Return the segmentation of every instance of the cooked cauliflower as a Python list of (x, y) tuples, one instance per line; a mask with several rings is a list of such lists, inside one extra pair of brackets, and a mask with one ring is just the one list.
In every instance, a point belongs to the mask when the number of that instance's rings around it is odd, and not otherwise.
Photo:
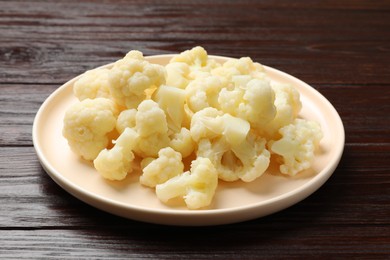
[(94, 166), (99, 173), (105, 178), (111, 180), (123, 180), (133, 169), (132, 163), (135, 157), (133, 151), (138, 141), (138, 134), (134, 130), (130, 128), (126, 128), (116, 141), (114, 146), (111, 150), (103, 149), (99, 154), (94, 161)]
[(186, 128), (183, 127), (179, 133), (176, 133), (170, 136), (170, 141), (169, 146), (175, 150), (175, 151), (180, 152), (183, 158), (185, 158), (192, 154), (195, 149), (196, 145), (196, 144), (192, 138), (190, 131)]
[(191, 71), (190, 67), (187, 63), (181, 62), (171, 62), (165, 66), (167, 74), (166, 81), (166, 85), (176, 87), (181, 89), (185, 89), (190, 81), (193, 79), (190, 75)]
[(141, 52), (137, 51), (130, 51), (124, 58), (116, 62), (111, 69), (109, 74), (110, 86), (110, 91), (117, 104), (131, 108), (136, 108), (147, 96), (146, 90), (157, 87), (165, 83), (165, 69), (162, 65), (152, 64), (145, 60)]
[(252, 79), (246, 86), (246, 90), (243, 96), (243, 102), (240, 103), (238, 109), (238, 117), (242, 118), (246, 120), (250, 123), (252, 127), (257, 128), (264, 125), (269, 122), (275, 117), (276, 111), (274, 104), (275, 95), (268, 82), (264, 80)]
[(220, 67), (220, 64), (215, 61), (214, 59), (210, 59), (208, 56), (207, 51), (203, 48), (199, 46), (195, 47), (190, 50), (187, 50), (175, 56), (171, 59), (170, 63), (173, 63), (178, 62), (187, 64), (190, 68), (191, 72), (190, 77), (194, 78), (197, 76), (198, 72), (209, 72), (213, 69)]
[(68, 140), (68, 143), (73, 152), (87, 160), (94, 160), (101, 150), (107, 147), (110, 141), (110, 133), (114, 130), (116, 122), (116, 118), (118, 111), (116, 104), (111, 100), (103, 98), (97, 98), (95, 99), (86, 99), (80, 102), (73, 104), (66, 112), (63, 120), (64, 124), (62, 132), (64, 137)]
[(185, 90), (186, 92), (186, 97), (187, 105), (194, 113), (205, 108), (210, 107), (214, 107), (219, 108), (218, 97), (219, 93), (224, 86), (222, 82), (219, 77), (210, 75), (202, 78), (198, 78), (190, 82)]
[(223, 135), (226, 139), (235, 144), (240, 142), (245, 139), (248, 132), (250, 128), (250, 125), (247, 121), (240, 118), (231, 116), (230, 114), (226, 114), (214, 108), (210, 107), (203, 109), (193, 115), (191, 123), (190, 133), (194, 141), (198, 142), (199, 140), (204, 138), (211, 139)]
[(240, 118), (231, 116), (230, 114), (224, 114), (221, 118), (223, 122), (223, 129), (222, 134), (228, 143), (234, 146), (239, 145), (243, 142), (244, 142), (247, 137), (248, 133), (250, 129), (250, 125), (249, 122)]
[(230, 143), (223, 137), (218, 138), (213, 140), (205, 139), (200, 140), (198, 146), (197, 156), (209, 158), (210, 160), (216, 168), (220, 179), (231, 182), (240, 179), (246, 182), (250, 182), (258, 178), (265, 172), (269, 165), (270, 161), (270, 152), (265, 148), (266, 140), (258, 137), (252, 134), (248, 134), (247, 138), (238, 144), (233, 145)]
[(283, 84), (272, 82), (272, 88), (275, 93), (275, 100), (276, 114), (273, 120), (268, 123), (264, 128), (265, 132), (270, 138), (274, 138), (280, 128), (287, 125), (292, 123), (297, 116), (300, 111), (302, 106), (299, 93), (294, 87), (288, 84)]
[(108, 76), (109, 70), (107, 69), (93, 69), (95, 70), (90, 70), (86, 72), (74, 83), (73, 88), (73, 92), (76, 97), (81, 101), (88, 98), (92, 99), (100, 97), (107, 98), (111, 98), (109, 84)]
[(310, 168), (312, 162), (314, 158), (315, 152), (323, 135), (320, 126), (317, 122), (300, 119), (295, 119), (293, 123), (283, 127), (279, 131), (282, 137), (282, 138), (276, 141), (271, 141), (269, 145), (272, 152), (282, 157), (282, 163), (280, 166), (280, 172), (284, 174), (292, 175), (292, 176), (303, 170)]
[[(140, 51), (131, 51), (114, 63), (110, 69), (100, 68), (85, 72), (74, 84), (73, 89), (74, 94), (80, 101), (67, 110), (64, 119), (63, 136), (67, 139), (71, 149), (86, 160), (93, 160), (95, 169), (105, 178), (111, 180), (122, 180), (131, 172), (141, 166), (142, 174), (139, 179), (141, 184), (155, 189), (158, 198), (165, 203), (176, 197), (183, 198), (189, 209), (199, 209), (210, 205), (217, 187), (218, 180), (251, 182), (258, 178), (267, 170), (272, 156), (279, 165), (281, 174), (293, 175), (310, 167), (322, 136), (319, 123), (297, 118), (302, 106), (299, 93), (293, 86), (276, 82), (267, 76), (265, 68), (248, 57), (229, 59), (223, 64), (217, 63), (218, 59), (208, 55), (205, 49), (199, 46), (174, 56), (166, 66), (149, 63)], [(192, 160), (190, 170), (186, 172), (187, 163)]]
[(137, 110), (135, 109), (126, 109), (128, 110), (123, 110), (119, 115), (117, 119), (116, 125), (116, 129), (118, 132), (119, 133), (123, 133), (123, 132), (127, 127), (132, 128), (134, 128), (136, 124), (136, 118)]
[(265, 79), (265, 72), (263, 67), (261, 64), (254, 62), (251, 58), (247, 57), (243, 57), (239, 59), (231, 59), (225, 62), (222, 66), (214, 68), (211, 72), (214, 76), (215, 75), (226, 78), (229, 81), (233, 81), (233, 77), (241, 75), (247, 75), (257, 79)]
[(135, 117), (136, 123), (135, 129), (140, 136), (140, 140), (136, 149), (136, 153), (142, 157), (157, 157), (159, 150), (163, 148), (168, 146), (170, 141), (168, 134), (168, 127), (165, 113), (158, 105), (157, 103), (152, 100), (145, 100), (138, 106), (138, 110)]
[(213, 108), (206, 108), (196, 113), (193, 117), (191, 128), (191, 133), (194, 140), (198, 142), (197, 156), (209, 158), (216, 168), (220, 179), (227, 181), (234, 181), (240, 179), (244, 181), (249, 182), (261, 176), (268, 167), (270, 159), (270, 153), (265, 147), (266, 140), (257, 136), (250, 131), (250, 123), (238, 117), (234, 117), (229, 114), (222, 114), (217, 110)]
[(161, 184), (174, 177), (178, 175), (183, 173), (184, 165), (182, 161), (182, 157), (180, 153), (175, 151), (171, 147), (167, 147), (160, 150), (158, 154), (158, 158), (147, 162), (148, 164), (143, 169), (143, 173), (140, 178), (140, 183), (146, 186), (153, 187), (159, 184)]
[(236, 88), (231, 89), (233, 88), (227, 89), (229, 88), (222, 88), (220, 92), (218, 98), (218, 99), (220, 110), (224, 112), (224, 113), (228, 113), (234, 116), (238, 115), (238, 108), (240, 104), (243, 100), (244, 91), (242, 89)]
[(186, 115), (184, 108), (185, 98), (185, 91), (181, 89), (174, 87), (162, 85), (153, 93), (153, 100), (158, 103), (159, 107), (165, 112), (168, 125), (170, 132), (175, 133), (179, 132), (182, 127), (183, 121), (185, 119)]
[(267, 124), (275, 117), (276, 109), (274, 104), (275, 96), (274, 92), (269, 84), (267, 80), (252, 79), (245, 84), (236, 86), (233, 90), (224, 89), (223, 88), (219, 94), (218, 101), (222, 111), (241, 118), (248, 121), (253, 128), (259, 128)]
[(214, 166), (208, 158), (199, 157), (191, 163), (191, 170), (170, 179), (164, 183), (156, 186), (156, 192), (157, 196), (162, 202), (166, 203), (171, 199), (178, 197), (183, 197), (186, 204), (189, 209), (197, 209), (209, 206), (211, 203), (217, 187), (218, 181), (218, 175)]
[(144, 158), (145, 157), (156, 157), (158, 154), (159, 150), (165, 147), (169, 146), (170, 139), (166, 133), (155, 133), (155, 134), (148, 136), (141, 137), (141, 139), (136, 148), (135, 151), (138, 155)]
[(222, 118), (223, 112), (211, 107), (209, 107), (201, 110), (196, 113), (192, 116), (191, 125), (190, 129), (191, 135), (194, 141), (198, 142), (200, 139), (205, 138), (211, 139), (220, 135), (223, 131), (224, 127)]
[(175, 62), (182, 62), (187, 64), (191, 66), (196, 66), (201, 67), (206, 65), (208, 60), (208, 55), (205, 49), (199, 46), (195, 47), (190, 50), (187, 50), (179, 54), (174, 56), (171, 60), (170, 63)]
[(222, 66), (214, 59), (209, 58), (207, 52), (203, 48), (198, 46), (190, 50), (185, 51), (174, 57), (171, 60), (165, 67), (167, 72), (166, 83), (167, 85), (172, 86), (183, 89), (185, 89), (190, 82), (195, 79), (200, 77), (209, 76), (212, 70), (216, 68)]

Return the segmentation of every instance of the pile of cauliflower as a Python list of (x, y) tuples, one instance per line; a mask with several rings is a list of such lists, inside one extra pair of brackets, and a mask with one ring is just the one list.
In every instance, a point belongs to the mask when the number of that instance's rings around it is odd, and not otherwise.
[(115, 62), (111, 68), (100, 68), (88, 71), (78, 78), (73, 87), (74, 95), (80, 100), (67, 110), (64, 118), (63, 135), (67, 140), (72, 151), (86, 160), (92, 161), (97, 171), (106, 179), (118, 181), (122, 180), (135, 169), (143, 169), (139, 181), (143, 185), (154, 189), (159, 200), (166, 203), (175, 198), (181, 198), (189, 209), (197, 209), (209, 206), (214, 196), (219, 180), (230, 182), (240, 180), (246, 182), (250, 182), (260, 177), (269, 167), (271, 158), (278, 163), (282, 174), (293, 175), (311, 167), (315, 154), (322, 136), (319, 123), (298, 118), (301, 105), (299, 93), (292, 86), (275, 82), (268, 78), (262, 65), (253, 61), (248, 57), (237, 59), (230, 59), (222, 64), (211, 58), (202, 47), (196, 47), (174, 56), (166, 66), (149, 63), (140, 51), (131, 51), (123, 58)]

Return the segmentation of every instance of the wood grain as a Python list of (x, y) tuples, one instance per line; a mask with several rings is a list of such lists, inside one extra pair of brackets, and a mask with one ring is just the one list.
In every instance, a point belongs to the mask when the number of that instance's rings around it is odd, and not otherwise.
[(114, 61), (130, 49), (139, 49), (147, 55), (182, 51), (199, 44), (203, 46), (213, 54), (239, 57), (248, 56), (264, 64), (279, 68), (312, 83), (390, 83), (389, 66), (380, 66), (386, 63), (389, 50), (390, 32), (386, 29), (390, 27), (389, 4), (352, 3), (323, 6), (318, 1), (315, 5), (295, 4), (285, 1), (281, 4), (274, 5), (253, 1), (246, 1), (227, 4), (223, 1), (210, 4), (200, 1), (188, 2), (178, 6), (175, 1), (168, 1), (163, 4), (154, 2), (118, 2), (95, 3), (91, 2), (15, 3), (1, 1), (0, 20), (0, 35), (5, 39), (0, 42), (0, 53), (3, 59), (0, 69), (0, 82), (45, 83), (61, 83), (85, 70)]
[[(389, 187), (390, 157), (390, 2), (362, 0), (242, 1), (167, 0), (101, 1), (90, 0), (68, 1), (10, 1), (0, 0), (0, 259), (118, 259), (122, 258), (185, 259), (288, 258), (386, 259), (390, 258), (390, 191)], [(33, 147), (31, 133), (34, 117), (40, 106), (50, 94), (68, 80), (89, 69), (115, 61), (131, 49), (140, 50), (146, 55), (180, 52), (197, 45), (205, 47), (210, 54), (238, 57), (249, 56), (259, 62), (287, 72), (305, 81), (325, 96), (335, 106), (343, 121), (346, 134), (346, 144), (341, 162), (333, 175), (326, 184), (308, 198), (290, 208), (266, 217), (237, 224), (196, 228), (160, 226), (120, 218), (96, 209), (71, 196), (52, 181), (40, 165)]]

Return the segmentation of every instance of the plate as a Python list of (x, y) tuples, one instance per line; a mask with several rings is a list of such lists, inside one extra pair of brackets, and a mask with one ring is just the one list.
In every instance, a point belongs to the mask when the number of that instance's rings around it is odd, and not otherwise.
[[(135, 173), (130, 174), (124, 181), (118, 182), (108, 181), (104, 179), (97, 173), (92, 164), (79, 159), (69, 148), (66, 140), (62, 135), (63, 120), (65, 112), (70, 105), (78, 100), (72, 94), (73, 83), (79, 76), (69, 81), (60, 87), (47, 98), (38, 111), (33, 124), (33, 141), (36, 152), (41, 164), (50, 177), (65, 190), (77, 198), (95, 207), (107, 212), (130, 219), (157, 224), (195, 226), (219, 225), (244, 221), (261, 217), (284, 209), (302, 200), (314, 192), (327, 181), (337, 167), (343, 151), (345, 138), (343, 124), (336, 110), (327, 99), (314, 89), (302, 81), (288, 74), (264, 65), (267, 74), (272, 79), (279, 82), (292, 84), (300, 93), (303, 107), (299, 116), (303, 118), (314, 120), (320, 123), (324, 134), (320, 144), (321, 148), (315, 159), (312, 168), (293, 177), (284, 176), (275, 170), (270, 169), (261, 177), (250, 183), (246, 183), (239, 181), (232, 183), (220, 182), (212, 204), (208, 209), (196, 210), (189, 210), (179, 205), (164, 205), (157, 198), (153, 189), (140, 185), (138, 181), (139, 174)], [(164, 65), (171, 59), (173, 55), (157, 55), (146, 57), (150, 62)], [(210, 55), (210, 57), (222, 62), (230, 58)], [(101, 67), (111, 67), (111, 63)]]

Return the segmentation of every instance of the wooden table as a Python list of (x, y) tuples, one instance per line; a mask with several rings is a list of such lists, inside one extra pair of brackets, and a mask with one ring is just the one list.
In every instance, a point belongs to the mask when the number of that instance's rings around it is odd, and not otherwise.
[[(96, 1), (92, 0), (66, 1), (0, 1), (0, 258), (9, 259), (78, 258), (217, 258), (221, 259), (244, 258), (351, 258), (377, 259), (390, 257), (390, 12), (390, 1), (338, 0), (316, 1), (195, 1), (158, 1), (154, 0), (132, 1)], [(131, 49), (137, 49), (148, 55), (179, 52), (197, 45), (205, 47), (211, 54), (237, 57), (248, 56), (259, 62), (287, 72), (305, 81), (325, 96), (337, 109), (345, 125), (346, 141), (343, 157), (337, 169), (327, 183), (307, 199), (287, 209), (269, 216), (242, 223), (211, 227), (174, 227), (149, 224), (120, 218), (93, 208), (70, 195), (55, 184), (40, 166), (32, 144), (31, 130), (34, 117), (39, 107), (48, 96), (63, 83), (86, 70), (114, 61)]]

